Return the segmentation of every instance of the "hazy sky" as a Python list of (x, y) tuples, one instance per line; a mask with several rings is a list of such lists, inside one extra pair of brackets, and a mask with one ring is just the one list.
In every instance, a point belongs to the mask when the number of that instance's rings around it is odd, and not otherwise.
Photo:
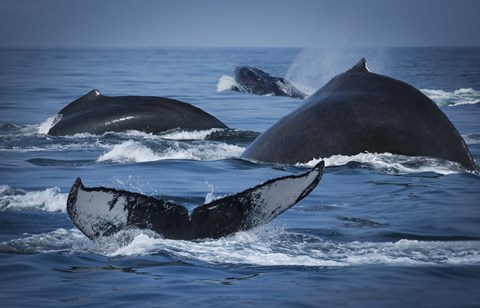
[(157, 0), (0, 0), (0, 46), (15, 47), (199, 47), (210, 46), (233, 47), (342, 47), (369, 46), (373, 47), (396, 46), (480, 46), (480, 0), (232, 0)]

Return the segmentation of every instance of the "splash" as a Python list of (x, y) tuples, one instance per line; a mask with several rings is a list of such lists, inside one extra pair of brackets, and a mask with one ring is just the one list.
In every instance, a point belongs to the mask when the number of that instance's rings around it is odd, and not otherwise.
[(111, 150), (100, 156), (97, 160), (97, 162), (101, 162), (108, 161), (120, 163), (137, 162), (155, 161), (161, 159), (161, 156), (156, 154), (153, 150), (143, 145), (139, 142), (131, 140), (113, 146)]
[(50, 117), (42, 123), (38, 125), (38, 134), (41, 134), (46, 135), (50, 129), (51, 128), (57, 123), (61, 120), (62, 116), (61, 114), (56, 114)]
[(214, 264), (245, 264), (259, 266), (354, 266), (373, 264), (383, 264), (403, 266), (440, 264), (480, 264), (479, 241), (437, 242), (429, 242), (404, 239), (396, 242), (360, 242), (338, 243), (327, 241), (317, 237), (291, 232), (279, 227), (265, 226), (248, 232), (239, 232), (231, 236), (215, 240), (196, 241), (198, 242), (168, 240), (146, 233), (139, 233), (128, 243), (118, 248), (104, 252), (109, 256), (119, 256), (146, 255), (160, 253), (184, 260), (191, 261), (199, 261)]
[(480, 134), (474, 133), (469, 133), (471, 134), (462, 135), (467, 145), (469, 145), (480, 144)]
[(217, 199), (215, 195), (214, 194), (214, 185), (207, 182), (205, 182), (208, 188), (208, 193), (206, 195), (204, 203), (205, 204), (211, 203), (213, 201)]
[(42, 191), (35, 191), (27, 192), (21, 189), (14, 189), (7, 185), (0, 185), (0, 210), (17, 210), (34, 209), (52, 212), (65, 212), (66, 210), (67, 193), (62, 193), (59, 187), (47, 188)]
[(429, 89), (421, 89), (422, 92), (431, 99), (439, 106), (456, 106), (476, 104), (480, 103), (480, 91), (477, 91), (471, 88), (462, 88), (450, 92), (441, 90)]
[(214, 128), (213, 129), (197, 131), (190, 131), (176, 130), (162, 134), (161, 135), (162, 139), (173, 140), (205, 140), (210, 134), (222, 131), (222, 129)]
[(103, 162), (108, 161), (120, 163), (142, 162), (172, 159), (203, 160), (214, 160), (234, 158), (239, 157), (244, 150), (244, 148), (235, 145), (231, 145), (223, 143), (208, 143), (204, 142), (198, 143), (186, 143), (175, 141), (169, 143), (168, 146), (161, 149), (155, 150), (137, 141), (132, 140), (128, 140), (112, 147), (109, 151), (98, 158), (96, 162)]
[(234, 78), (230, 76), (224, 75), (222, 75), (218, 81), (217, 84), (217, 92), (230, 91), (231, 91), (238, 87), (238, 86)]
[(72, 253), (94, 253), (112, 257), (117, 256), (162, 255), (188, 262), (204, 262), (209, 264), (232, 265), (277, 266), (336, 267), (378, 264), (399, 266), (450, 265), (480, 265), (480, 241), (423, 241), (404, 239), (394, 242), (355, 242), (338, 243), (322, 239), (315, 236), (291, 232), (282, 227), (269, 225), (246, 232), (239, 232), (231, 236), (215, 240), (189, 241), (167, 240), (148, 230), (134, 230), (122, 231), (114, 235), (93, 241), (88, 240), (81, 232), (75, 229), (68, 230), (60, 229), (46, 233), (33, 235), (0, 243), (0, 252), (31, 253), (53, 252)]
[(305, 164), (297, 164), (298, 166), (311, 168), (312, 167), (322, 160), (324, 160), (326, 166), (341, 166), (353, 162), (369, 165), (375, 170), (389, 174), (407, 174), (416, 173), (433, 172), (444, 175), (465, 172), (465, 169), (461, 165), (457, 163), (434, 158), (399, 155), (388, 153), (370, 153), (366, 152), (351, 156), (343, 155), (334, 155), (327, 158), (314, 159)]

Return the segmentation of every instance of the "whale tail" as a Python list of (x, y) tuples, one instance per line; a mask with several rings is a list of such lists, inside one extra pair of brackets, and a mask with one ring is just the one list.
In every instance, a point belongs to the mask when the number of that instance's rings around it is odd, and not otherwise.
[(247, 230), (266, 223), (270, 221), (297, 203), (309, 194), (317, 185), (322, 177), (324, 165), (323, 161), (309, 171), (299, 175), (292, 175), (276, 178), (236, 194), (222, 198), (195, 208), (190, 216), (188, 210), (183, 206), (170, 201), (166, 201), (136, 193), (102, 187), (86, 188), (78, 177), (72, 187), (67, 200), (67, 213), (74, 224), (90, 239), (111, 235), (121, 230), (130, 228), (145, 229), (153, 230), (165, 238), (190, 240), (204, 238), (219, 238), (243, 230)]

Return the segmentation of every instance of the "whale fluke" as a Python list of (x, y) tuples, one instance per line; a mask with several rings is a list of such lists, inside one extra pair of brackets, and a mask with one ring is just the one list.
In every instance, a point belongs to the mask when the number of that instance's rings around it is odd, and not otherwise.
[(323, 174), (324, 162), (322, 161), (309, 171), (299, 175), (292, 175), (276, 178), (233, 195), (228, 196), (200, 206), (194, 209), (190, 215), (185, 207), (172, 201), (165, 201), (137, 193), (109, 188), (102, 187), (86, 188), (82, 183), (81, 179), (77, 178), (72, 187), (67, 200), (67, 213), (74, 224), (90, 239), (111, 235), (121, 230), (132, 228), (153, 230), (165, 238), (188, 240), (207, 238), (219, 238), (243, 230), (247, 230), (266, 223), (270, 221), (297, 203), (309, 194), (318, 184)]

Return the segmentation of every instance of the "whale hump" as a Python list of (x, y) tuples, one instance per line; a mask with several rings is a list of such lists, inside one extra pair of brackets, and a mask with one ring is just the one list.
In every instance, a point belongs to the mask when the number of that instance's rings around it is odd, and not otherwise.
[(58, 120), (48, 131), (48, 135), (73, 135), (79, 133), (87, 133), (99, 135), (108, 132), (121, 132), (129, 130), (136, 130), (156, 134), (177, 128), (187, 130), (203, 130), (215, 128), (228, 128), (225, 124), (215, 117), (199, 108), (187, 103), (165, 97), (147, 96), (103, 96), (98, 89), (94, 89), (70, 103), (57, 113)]
[(336, 76), (311, 96), (300, 106), (274, 124), (255, 139), (242, 154), (241, 158), (262, 162), (287, 164), (306, 163), (315, 158), (327, 158), (333, 155), (342, 155), (351, 156), (366, 152), (373, 153), (390, 153), (399, 155), (431, 157), (457, 162), (469, 170), (477, 170), (474, 160), (464, 139), (442, 110), (429, 98), (418, 89), (407, 83), (384, 75), (368, 72), (366, 60), (363, 58), (349, 70)]
[(132, 228), (153, 230), (165, 238), (190, 240), (204, 238), (219, 238), (242, 230), (246, 230), (267, 223), (297, 203), (309, 194), (317, 185), (322, 177), (324, 165), (323, 161), (309, 171), (299, 175), (292, 175), (276, 178), (236, 194), (222, 198), (195, 208), (190, 216), (185, 207), (172, 201), (165, 201), (137, 193), (102, 187), (86, 188), (78, 177), (72, 187), (67, 200), (67, 213), (74, 224), (90, 239), (111, 235), (119, 231)]
[(345, 72), (348, 73), (359, 73), (370, 72), (367, 66), (367, 62), (365, 58), (361, 58), (354, 66), (347, 71)]

